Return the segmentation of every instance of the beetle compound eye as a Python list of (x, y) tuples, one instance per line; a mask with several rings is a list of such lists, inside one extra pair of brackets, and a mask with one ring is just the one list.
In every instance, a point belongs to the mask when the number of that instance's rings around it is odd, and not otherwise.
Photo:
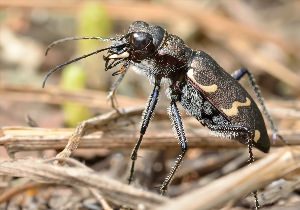
[(139, 33), (133, 33), (130, 37), (130, 42), (135, 50), (141, 50), (145, 49), (149, 45), (152, 43), (152, 36), (150, 34), (142, 32), (137, 32)]

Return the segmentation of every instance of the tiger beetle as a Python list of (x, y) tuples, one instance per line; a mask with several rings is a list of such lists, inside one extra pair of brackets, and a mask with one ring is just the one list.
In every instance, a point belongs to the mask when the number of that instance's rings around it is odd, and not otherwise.
[[(169, 33), (160, 26), (152, 25), (142, 21), (136, 21), (131, 24), (127, 34), (106, 39), (99, 37), (72, 37), (59, 40), (50, 44), (46, 52), (56, 44), (70, 40), (91, 39), (112, 42), (111, 46), (93, 52), (74, 59), (60, 65), (49, 71), (45, 78), (43, 85), (51, 74), (69, 64), (103, 51), (107, 51), (107, 55), (103, 57), (105, 61), (105, 71), (117, 66), (121, 66), (119, 70), (113, 73), (113, 76), (120, 75), (113, 85), (109, 95), (112, 98), (117, 88), (123, 79), (129, 67), (134, 66), (137, 71), (145, 74), (153, 85), (153, 89), (143, 114), (139, 137), (131, 154), (132, 163), (128, 180), (129, 184), (133, 181), (134, 169), (138, 151), (156, 106), (162, 83), (167, 86), (166, 94), (170, 101), (168, 112), (174, 129), (181, 147), (181, 151), (169, 173), (160, 187), (161, 194), (165, 193), (175, 173), (182, 161), (188, 148), (187, 141), (181, 117), (177, 105), (178, 103), (192, 116), (218, 136), (236, 139), (241, 143), (248, 146), (250, 156), (249, 160), (250, 164), (254, 161), (252, 146), (267, 154), (270, 148), (270, 142), (263, 117), (256, 103), (244, 88), (237, 82), (246, 74), (262, 108), (263, 112), (270, 124), (273, 132), (273, 139), (279, 137), (277, 129), (265, 105), (259, 89), (251, 72), (245, 68), (241, 68), (230, 75), (211, 57), (206, 52), (192, 50), (177, 36)], [(256, 196), (256, 207), (259, 205)]]

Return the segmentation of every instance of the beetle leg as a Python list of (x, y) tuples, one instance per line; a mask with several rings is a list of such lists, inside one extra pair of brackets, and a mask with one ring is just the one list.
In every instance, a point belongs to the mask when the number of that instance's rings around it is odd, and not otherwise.
[(259, 86), (257, 84), (253, 74), (247, 69), (246, 68), (242, 68), (238, 70), (237, 70), (231, 74), (232, 77), (239, 81), (244, 75), (247, 75), (251, 86), (254, 91), (260, 105), (261, 105), (263, 113), (266, 117), (271, 127), (272, 133), (273, 133), (272, 137), (273, 141), (279, 139), (286, 143), (284, 139), (282, 137), (278, 132), (278, 129), (265, 105), (265, 101), (263, 97), (262, 96)]
[(241, 68), (237, 70), (232, 73), (231, 76), (235, 79), (239, 81), (241, 78), (249, 72), (248, 69), (244, 68)]
[(140, 136), (136, 143), (134, 148), (131, 154), (131, 159), (132, 161), (130, 170), (130, 174), (128, 180), (129, 185), (133, 179), (133, 177), (135, 162), (137, 158), (137, 153), (141, 143), (144, 135), (146, 131), (150, 121), (153, 115), (154, 110), (158, 100), (160, 88), (160, 82), (161, 81), (157, 82), (156, 83), (153, 90), (143, 114), (142, 123), (140, 131)]
[(117, 111), (118, 111), (117, 106), (118, 108), (117, 102), (115, 96), (116, 91), (123, 79), (124, 79), (125, 73), (121, 74), (117, 79), (117, 80), (114, 81), (109, 92), (107, 96), (107, 101), (108, 99), (111, 103), (112, 108)]
[(171, 103), (169, 111), (169, 113), (173, 126), (173, 127), (176, 132), (180, 145), (181, 149), (181, 153), (178, 155), (177, 160), (176, 160), (174, 165), (171, 169), (168, 175), (165, 179), (160, 188), (161, 193), (163, 196), (167, 190), (167, 188), (173, 177), (176, 171), (180, 165), (182, 161), (187, 150), (187, 141), (184, 130), (180, 114), (178, 108), (177, 108), (175, 100), (172, 100)]
[(129, 66), (128, 62), (127, 64), (126, 62), (121, 68), (119, 71), (120, 73), (120, 75), (113, 83), (108, 94), (107, 99), (110, 100), (112, 108), (118, 112), (119, 112), (117, 108), (117, 102), (115, 96), (116, 91), (120, 84), (123, 80), (127, 71), (127, 70)]
[[(218, 132), (223, 132), (230, 133), (234, 132), (247, 134), (246, 135), (246, 142), (248, 147), (249, 157), (249, 165), (253, 163), (254, 161), (254, 157), (252, 149), (253, 147), (253, 132), (248, 128), (243, 126), (237, 125), (225, 125), (227, 126), (221, 125), (215, 125), (207, 124), (207, 126), (210, 130)], [(252, 192), (252, 193), (254, 197), (256, 210), (260, 208), (260, 205), (258, 201), (257, 190), (256, 190)]]
[(232, 134), (232, 138), (242, 135), (240, 134), (244, 134), (246, 138), (246, 142), (243, 142), (248, 145), (249, 153), (249, 162), (250, 164), (255, 161), (254, 160), (252, 152), (253, 142), (254, 135), (252, 131), (248, 128), (240, 125), (213, 125), (206, 122), (206, 126), (212, 131), (218, 132), (219, 133)]

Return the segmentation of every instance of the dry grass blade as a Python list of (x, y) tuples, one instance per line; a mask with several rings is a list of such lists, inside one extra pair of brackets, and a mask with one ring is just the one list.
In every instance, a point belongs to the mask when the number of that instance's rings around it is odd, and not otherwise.
[(168, 199), (159, 195), (152, 193), (126, 185), (102, 175), (92, 172), (89, 168), (67, 167), (63, 167), (47, 163), (42, 160), (20, 160), (16, 161), (6, 161), (0, 162), (0, 174), (15, 177), (25, 177), (37, 181), (49, 183), (53, 183), (65, 185), (86, 187), (100, 190), (103, 196), (110, 200), (112, 200), (121, 205), (125, 205), (134, 208), (143, 205), (147, 209), (151, 209), (159, 204), (167, 201)]
[(106, 200), (105, 200), (101, 194), (99, 194), (99, 193), (96, 189), (92, 188), (90, 188), (91, 193), (95, 196), (103, 208), (103, 210), (113, 210), (109, 205)]
[[(18, 86), (0, 84), (0, 95), (3, 100), (6, 100), (22, 102), (33, 102), (55, 104), (61, 104), (67, 102), (75, 102), (84, 105), (88, 107), (108, 109), (109, 103), (107, 100), (107, 93), (99, 90), (95, 91), (91, 90), (72, 91), (68, 91), (52, 86), (47, 86), (46, 90), (39, 87), (25, 86)], [(144, 100), (130, 98), (125, 96), (118, 96), (118, 102), (124, 106), (135, 106), (138, 104), (144, 104)]]
[[(50, 129), (38, 128), (16, 127), (3, 127), (2, 130), (3, 134), (0, 138), (0, 144), (8, 148), (10, 152), (42, 150), (49, 149), (61, 149), (65, 148), (69, 138), (73, 133), (73, 129)], [(132, 130), (126, 131), (122, 130), (122, 135), (119, 130), (105, 132), (101, 131), (81, 137), (82, 139), (79, 148), (99, 148), (116, 149), (125, 148), (130, 149), (134, 146), (135, 142), (138, 137), (138, 133)], [(189, 147), (192, 148), (226, 148), (238, 148), (245, 146), (236, 141), (223, 139), (217, 137), (211, 136), (208, 130), (204, 128), (194, 129), (187, 133), (187, 137), (189, 140)], [(144, 148), (158, 149), (178, 148), (178, 144), (173, 135), (172, 132), (167, 130), (163, 132), (149, 132), (144, 138), (142, 146)], [(300, 145), (300, 130), (295, 131), (282, 131), (280, 132), (289, 145)], [(281, 142), (277, 141), (274, 146), (282, 146)]]
[(271, 182), (288, 174), (288, 173), (300, 168), (300, 146), (295, 147), (290, 147), (282, 148), (249, 166), (236, 171), (213, 182), (204, 187), (185, 194), (155, 209), (158, 210), (180, 210), (188, 208), (190, 210), (194, 210), (199, 209), (203, 210), (216, 208), (225, 204), (231, 200), (237, 200), (255, 190)]

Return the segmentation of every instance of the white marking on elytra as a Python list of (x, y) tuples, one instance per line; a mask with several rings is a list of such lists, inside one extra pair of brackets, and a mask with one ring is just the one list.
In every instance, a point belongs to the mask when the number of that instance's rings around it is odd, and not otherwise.
[(250, 106), (251, 102), (249, 98), (247, 97), (246, 96), (246, 101), (244, 102), (235, 101), (232, 103), (232, 107), (228, 109), (221, 108), (221, 109), (224, 113), (225, 114), (228, 116), (234, 116), (238, 114), (238, 107), (243, 107)]
[(219, 87), (215, 84), (206, 86), (207, 85), (202, 85), (198, 82), (196, 80), (194, 77), (193, 69), (191, 69), (187, 72), (187, 76), (200, 88), (204, 91), (210, 93), (211, 93), (215, 92), (218, 88)]
[(257, 142), (260, 138), (261, 135), (259, 130), (255, 130), (254, 141)]

